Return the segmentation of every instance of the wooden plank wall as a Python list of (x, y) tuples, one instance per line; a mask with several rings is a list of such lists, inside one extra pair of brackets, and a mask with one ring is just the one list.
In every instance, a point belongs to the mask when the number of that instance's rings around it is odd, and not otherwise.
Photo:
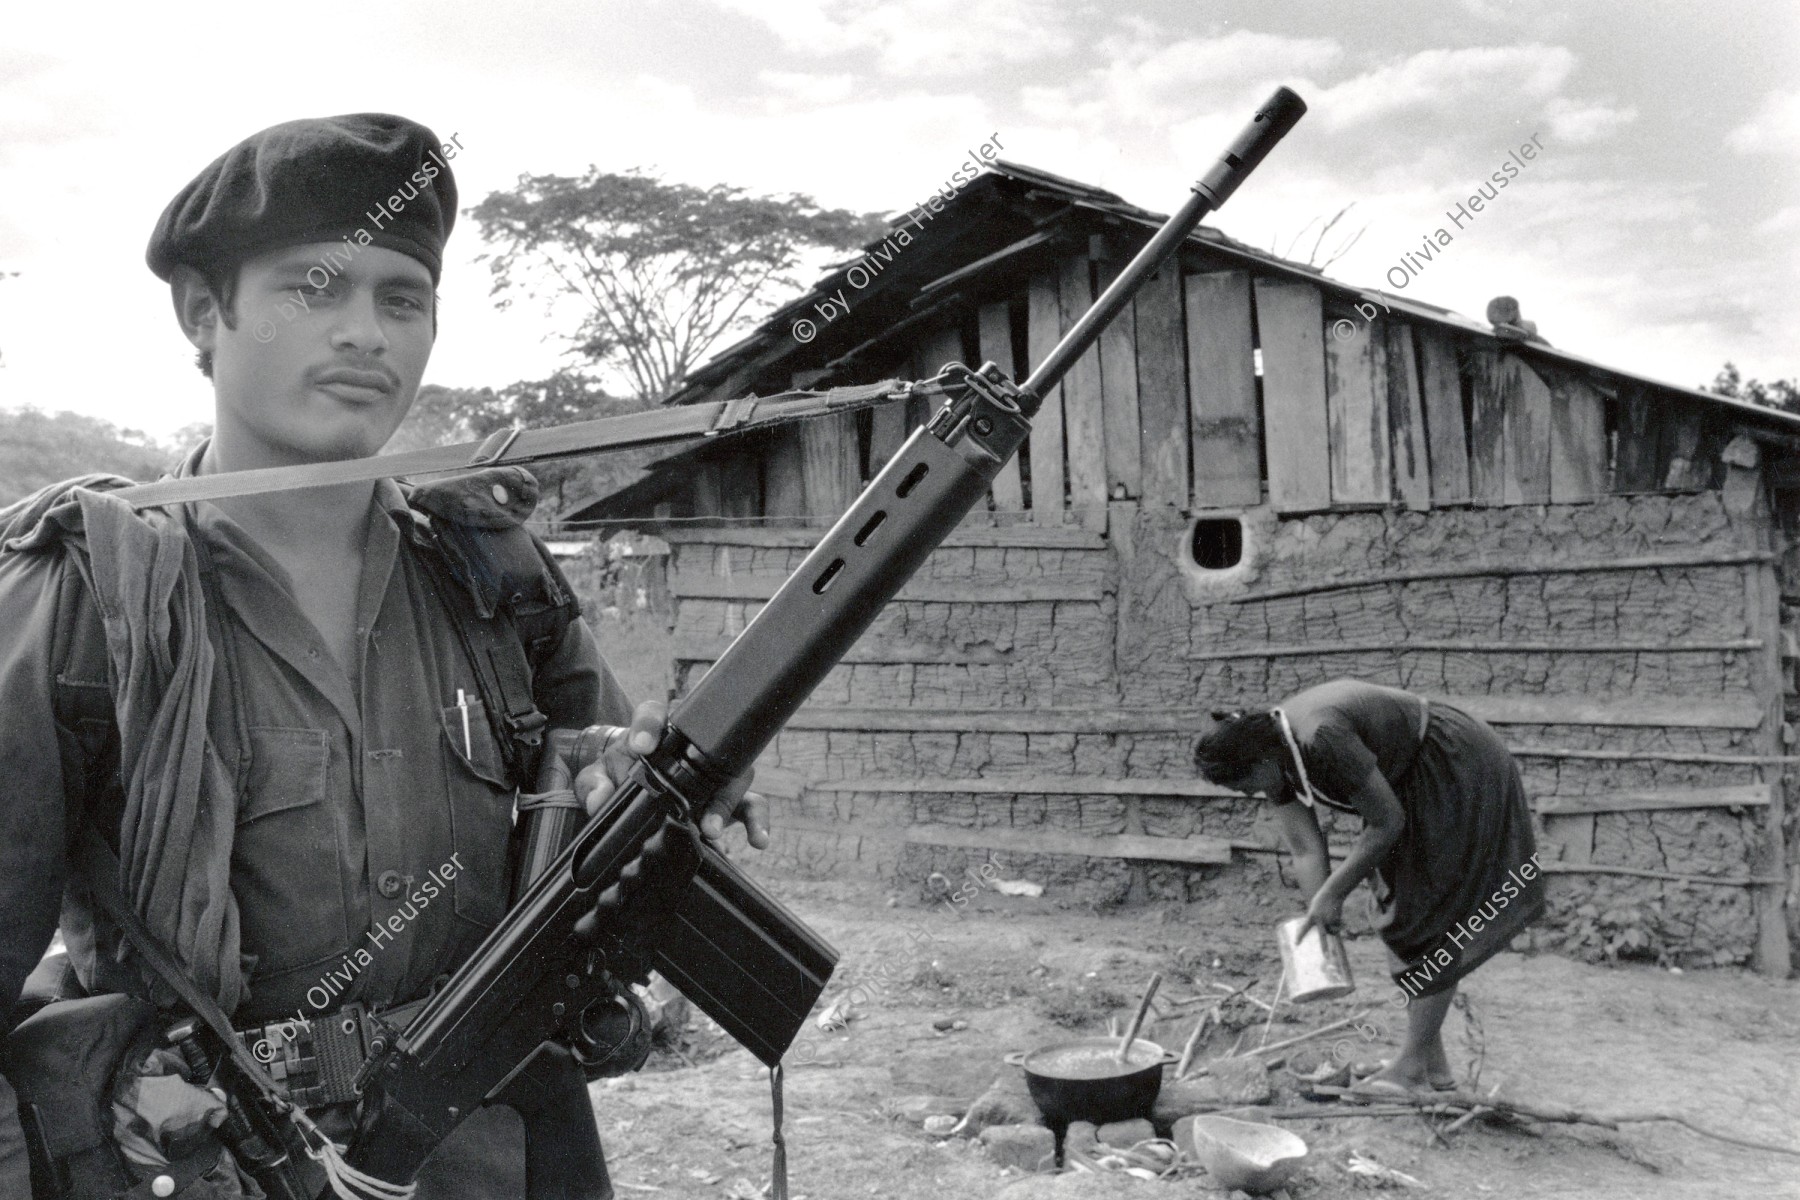
[(1250, 507), (1261, 503), (1261, 435), (1256, 390), (1251, 281), (1246, 271), (1193, 274), (1186, 278), (1188, 388), (1191, 422), (1194, 504), (1206, 508)]
[[(1107, 459), (1099, 350), (1097, 346), (1079, 358), (1062, 380), (1070, 509), (1075, 522), (1091, 529), (1104, 529), (1108, 491), (1106, 475)], [(1061, 332), (1066, 333), (1091, 305), (1093, 296), (1089, 258), (1074, 255), (1063, 262), (1058, 277)]]
[[(1144, 487), (1140, 441), (1141, 422), (1135, 306), (1126, 306), (1102, 333), (1098, 347), (1100, 355), (1100, 390), (1105, 441), (1105, 475), (1109, 500), (1138, 500)], [(1100, 264), (1098, 292), (1110, 285), (1124, 265), (1124, 260), (1116, 259)]]
[(1277, 512), (1303, 512), (1328, 508), (1331, 502), (1322, 309), (1320, 290), (1307, 284), (1258, 278), (1254, 283), (1257, 323), (1260, 336), (1269, 500)]
[(1392, 498), (1388, 409), (1387, 356), (1373, 326), (1357, 323), (1350, 338), (1337, 336), (1341, 327), (1334, 321), (1331, 335), (1325, 339), (1331, 499), (1334, 505), (1384, 504)]
[(1180, 507), (1188, 503), (1190, 463), (1182, 279), (1179, 264), (1167, 264), (1134, 299), (1140, 426), (1136, 434), (1142, 462), (1143, 504)]
[[(1028, 453), (1031, 472), (1031, 508), (1034, 524), (1054, 527), (1063, 524), (1066, 490), (1064, 389), (1060, 382), (1046, 393), (1029, 437)], [(1047, 272), (1032, 276), (1027, 295), (1028, 349), (1030, 365), (1034, 368), (1047, 357), (1061, 336), (1060, 302), (1056, 276)]]
[[(1201, 262), (1171, 266), (1153, 280), (1046, 398), (1022, 457), (1002, 470), (979, 520), (1105, 530), (1109, 502), (1134, 501), (1156, 507), (1230, 511), (1267, 503), (1282, 515), (1398, 504), (1418, 512), (1444, 506), (1572, 503), (1610, 494), (1710, 489), (1723, 481), (1722, 451), (1734, 428), (1696, 401), (1660, 394), (1625, 380), (1604, 387), (1575, 369), (1537, 363), (1516, 349), (1385, 314), (1371, 321), (1315, 285)], [(718, 468), (694, 486), (697, 511), (706, 516), (758, 494), (759, 511), (778, 521), (820, 516), (883, 465), (927, 410), (917, 402), (874, 410), (858, 434), (847, 419), (773, 435), (757, 487)], [(1020, 377), (1045, 356), (1122, 264), (1098, 240), (1032, 277), (1018, 298), (995, 298), (918, 337), (904, 366), (918, 378), (934, 374), (945, 361), (994, 361)]]
[[(979, 362), (994, 362), (1016, 379), (1020, 378), (1014, 360), (1009, 306), (1004, 302), (985, 304), (979, 311)], [(1024, 495), (1019, 462), (1016, 456), (1002, 467), (991, 488), (992, 505), (997, 517), (1008, 522), (1021, 518), (1024, 510)]]

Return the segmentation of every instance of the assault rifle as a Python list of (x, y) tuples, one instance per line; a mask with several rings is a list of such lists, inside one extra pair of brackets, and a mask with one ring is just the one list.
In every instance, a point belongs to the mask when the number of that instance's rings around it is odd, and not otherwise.
[[(378, 1045), (359, 1075), (363, 1114), (347, 1155), (351, 1167), (397, 1185), (410, 1183), (433, 1148), (479, 1105), (518, 1092), (542, 1046), (553, 1039), (581, 1041), (585, 1012), (611, 996), (614, 976), (653, 966), (764, 1063), (775, 1069), (828, 981), (838, 956), (832, 948), (698, 836), (697, 818), (725, 782), (742, 773), (926, 558), (983, 495), (1026, 436), (1045, 395), (1208, 212), (1224, 202), (1306, 110), (1301, 98), (1279, 88), (1173, 215), (1022, 385), (1015, 386), (998, 367), (949, 364), (931, 383), (947, 400), (910, 438), (670, 716), (664, 739), (541, 872), (479, 948), (397, 1036)], [(528, 1150), (532, 1195), (580, 1194), (585, 1181), (541, 1175)]]

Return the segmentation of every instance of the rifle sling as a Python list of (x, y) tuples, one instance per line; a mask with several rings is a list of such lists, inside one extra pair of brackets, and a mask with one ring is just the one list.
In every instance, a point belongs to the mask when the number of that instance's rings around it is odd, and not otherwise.
[(765, 399), (751, 398), (678, 406), (539, 429), (507, 431), (486, 440), (355, 459), (186, 477), (130, 486), (109, 494), (138, 508), (390, 478), (526, 463), (761, 428), (867, 407), (907, 394), (912, 386), (895, 379), (874, 384), (815, 392), (795, 392)]
[(262, 1066), (241, 1043), (224, 1011), (189, 978), (175, 953), (145, 923), (117, 884), (121, 862), (91, 822), (85, 824), (75, 849), (76, 864), (86, 881), (93, 900), (118, 924), (123, 935), (148, 968), (164, 982), (222, 1042), (224, 1050), (242, 1073), (281, 1112), (291, 1107)]

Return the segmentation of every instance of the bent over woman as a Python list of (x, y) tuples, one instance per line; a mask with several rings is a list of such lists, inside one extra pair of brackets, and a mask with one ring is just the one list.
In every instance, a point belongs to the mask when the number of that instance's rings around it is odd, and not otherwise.
[[(1387, 946), (1394, 980), (1409, 997), (1406, 1039), (1400, 1057), (1352, 1090), (1380, 1096), (1455, 1085), (1440, 1031), (1458, 982), (1544, 911), (1544, 891), (1527, 801), (1517, 764), (1492, 729), (1478, 718), (1405, 691), (1352, 679), (1338, 679), (1298, 692), (1271, 710), (1217, 713), (1195, 745), (1195, 767), (1211, 782), (1269, 800), (1295, 860), (1295, 871), (1308, 900), (1307, 925), (1336, 931), (1346, 895), (1367, 877), (1376, 899), (1376, 927)], [(1347, 858), (1333, 870), (1315, 810), (1318, 805), (1356, 814), (1363, 826)]]

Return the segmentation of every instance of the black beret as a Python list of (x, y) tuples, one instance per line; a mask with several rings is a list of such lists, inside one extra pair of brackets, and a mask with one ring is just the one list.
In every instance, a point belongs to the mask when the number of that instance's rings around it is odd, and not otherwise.
[(407, 254), (427, 266), (435, 282), (441, 273), (441, 251), (455, 221), (457, 193), (449, 162), (461, 144), (441, 143), (430, 129), (400, 116), (369, 113), (285, 122), (250, 136), (209, 165), (168, 204), (151, 237), (145, 258), (152, 272), (167, 281), (178, 264), (213, 273), (265, 251), (311, 242), (335, 241), (348, 236), (359, 245), (375, 244)]

